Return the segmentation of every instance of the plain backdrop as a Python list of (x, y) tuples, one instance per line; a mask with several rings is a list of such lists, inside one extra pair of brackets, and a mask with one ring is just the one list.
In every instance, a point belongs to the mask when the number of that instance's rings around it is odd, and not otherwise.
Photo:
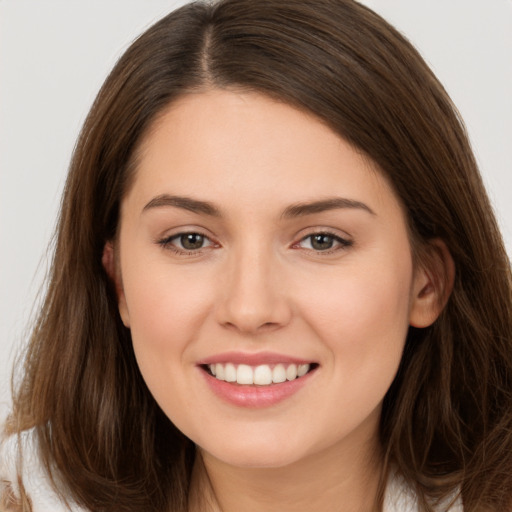
[[(0, 0), (0, 417), (6, 412), (9, 401), (9, 379), (13, 358), (27, 339), (27, 323), (48, 265), (47, 248), (54, 228), (59, 202), (68, 164), (77, 134), (96, 93), (111, 67), (133, 39), (154, 21), (184, 2), (166, 0)], [(363, 2), (384, 16), (415, 44), (448, 90), (463, 116), (503, 231), (509, 254), (512, 254), (512, 175), (512, 0), (364, 0)]]

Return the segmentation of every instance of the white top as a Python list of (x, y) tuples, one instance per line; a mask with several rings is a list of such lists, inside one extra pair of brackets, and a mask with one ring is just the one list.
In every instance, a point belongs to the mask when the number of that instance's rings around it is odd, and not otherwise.
[[(69, 510), (52, 489), (44, 470), (37, 456), (37, 451), (34, 438), (29, 431), (22, 435), (24, 459), (22, 474), (23, 485), (32, 502), (33, 512), (88, 512), (81, 507), (75, 505)], [(383, 512), (418, 512), (417, 500), (413, 491), (404, 483), (400, 477), (392, 477), (387, 486), (383, 508)], [(0, 448), (0, 482), (3, 480), (9, 482), (15, 495), (19, 495), (19, 488), (17, 482), (17, 461), (18, 445), (16, 437), (12, 436), (6, 440)], [(461, 501), (459, 497), (450, 508), (446, 508), (452, 500), (440, 505), (439, 512), (464, 512)]]

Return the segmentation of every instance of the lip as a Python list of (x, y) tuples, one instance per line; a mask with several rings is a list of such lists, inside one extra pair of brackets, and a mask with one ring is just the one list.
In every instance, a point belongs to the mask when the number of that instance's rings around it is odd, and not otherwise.
[(281, 364), (294, 364), (298, 365), (315, 363), (315, 361), (303, 359), (288, 355), (270, 352), (249, 353), (237, 352), (224, 352), (224, 353), (213, 355), (197, 362), (200, 366), (212, 364), (222, 363), (245, 364), (251, 366), (256, 366), (264, 364), (270, 365)]
[[(276, 405), (293, 396), (309, 383), (318, 369), (318, 365), (309, 360), (268, 352), (264, 352), (253, 354), (229, 352), (206, 358), (198, 362), (198, 368), (210, 390), (223, 401), (241, 408), (264, 408)], [(252, 366), (257, 366), (261, 364), (315, 364), (314, 368), (305, 375), (299, 378), (281, 383), (266, 385), (243, 385), (228, 382), (217, 379), (204, 369), (207, 365), (228, 362), (235, 364), (246, 364)]]

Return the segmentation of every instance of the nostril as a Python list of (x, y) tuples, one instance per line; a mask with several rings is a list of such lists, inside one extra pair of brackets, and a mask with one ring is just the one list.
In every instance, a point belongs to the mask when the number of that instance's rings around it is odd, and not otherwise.
[(269, 332), (279, 328), (280, 324), (276, 322), (269, 322), (259, 323), (248, 318), (244, 318), (246, 319), (241, 319), (237, 322), (229, 321), (222, 324), (227, 328), (236, 331), (240, 333), (252, 334), (256, 333)]

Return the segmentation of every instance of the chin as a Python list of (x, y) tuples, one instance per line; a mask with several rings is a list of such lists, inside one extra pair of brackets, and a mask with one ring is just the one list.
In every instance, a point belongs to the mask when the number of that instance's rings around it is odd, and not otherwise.
[(207, 452), (212, 456), (224, 463), (231, 466), (247, 469), (259, 469), (282, 468), (293, 464), (299, 460), (297, 454), (276, 452), (275, 447), (270, 447), (266, 450), (262, 450), (258, 448), (254, 449), (250, 448), (242, 451), (238, 450), (234, 450), (228, 453), (215, 453)]
[(305, 448), (307, 444), (289, 436), (273, 436), (268, 432), (263, 436), (242, 436), (237, 438), (233, 436), (226, 436), (222, 443), (212, 443), (210, 439), (202, 445), (198, 443), (202, 452), (228, 465), (243, 468), (279, 468), (292, 465), (308, 456), (308, 452)]

